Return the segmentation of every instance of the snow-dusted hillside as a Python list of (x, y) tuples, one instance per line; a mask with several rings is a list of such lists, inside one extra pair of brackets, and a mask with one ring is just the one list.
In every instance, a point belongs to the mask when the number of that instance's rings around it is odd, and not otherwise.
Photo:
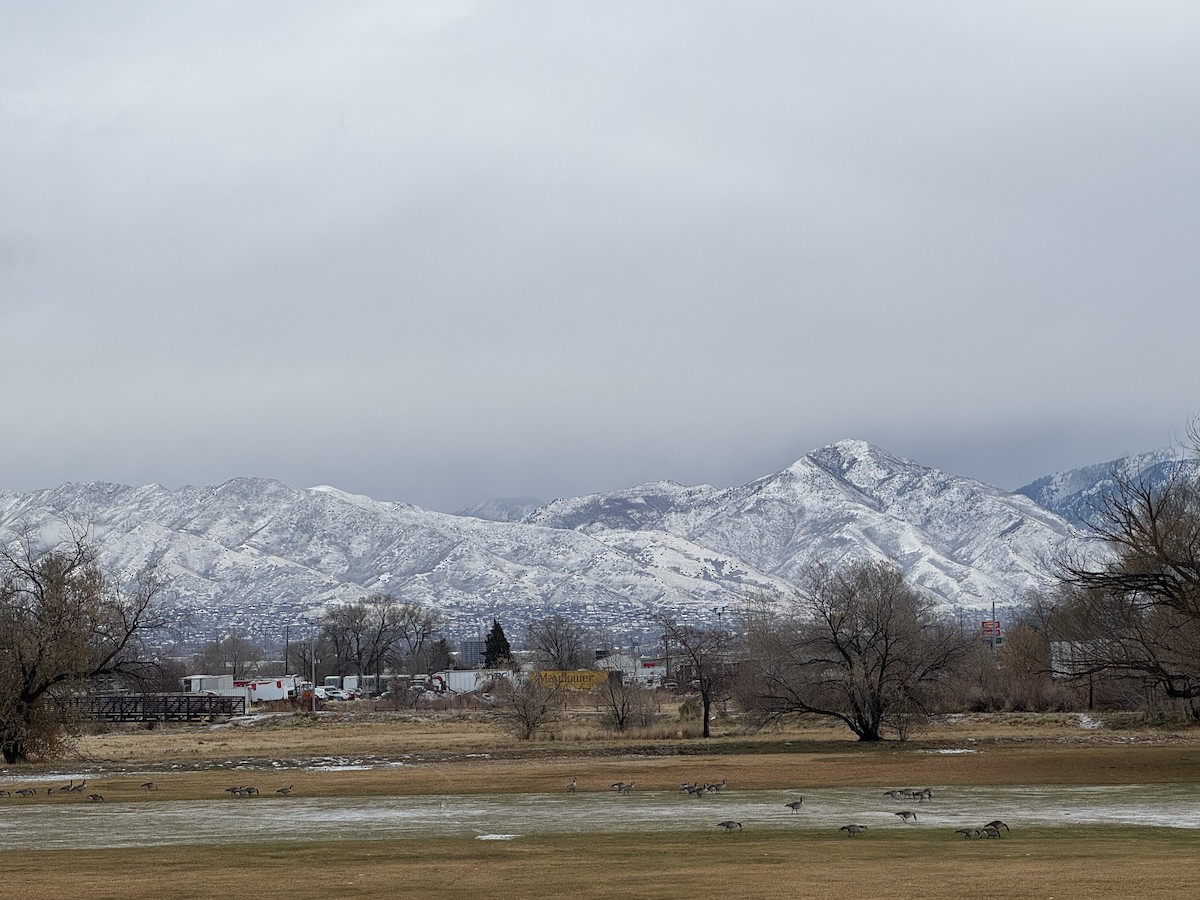
[(783, 471), (730, 490), (656, 484), (615, 494), (555, 502), (526, 520), (581, 530), (605, 540), (604, 531), (623, 532), (635, 527), (660, 529), (738, 560), (750, 568), (796, 584), (808, 566), (819, 560), (835, 565), (848, 560), (892, 559), (919, 585), (953, 605), (983, 607), (993, 602), (1011, 604), (1028, 590), (1049, 584), (1048, 561), (1081, 538), (1066, 522), (1027, 499), (970, 479), (953, 476), (895, 457), (862, 441), (844, 441), (812, 452)]
[(456, 635), (473, 634), (494, 615), (516, 625), (555, 610), (610, 629), (634, 631), (654, 610), (669, 609), (702, 619), (749, 596), (788, 592), (814, 560), (892, 559), (922, 587), (951, 605), (974, 607), (1016, 601), (1025, 590), (1049, 583), (1047, 561), (1082, 539), (1067, 523), (1027, 498), (902, 460), (863, 442), (846, 441), (812, 452), (784, 470), (733, 489), (658, 483), (607, 494), (554, 501), (517, 522), (487, 520), (484, 513), (512, 514), (513, 504), (478, 507), (475, 515), (450, 515), (321, 487), (298, 489), (267, 479), (239, 478), (216, 487), (130, 487), (107, 484), (71, 484), (26, 494), (0, 492), (0, 532), (30, 527), (51, 541), (63, 533), (65, 520), (87, 525), (109, 570), (126, 576), (149, 563), (171, 578), (180, 605), (192, 611), (189, 636), (201, 638), (230, 625), (273, 639), (286, 623), (314, 614), (325, 604), (382, 590), (444, 610)]
[(734, 604), (748, 592), (780, 587), (771, 578), (737, 566), (719, 580), (696, 574), (711, 552), (681, 542), (672, 560), (650, 559), (579, 532), (450, 515), (319, 487), (301, 490), (271, 480), (243, 478), (215, 487), (168, 490), (156, 484), (137, 488), (106, 484), (68, 485), (29, 494), (0, 493), (0, 530), (32, 529), (52, 543), (65, 533), (65, 522), (86, 523), (108, 569), (126, 577), (151, 562), (170, 579), (182, 606), (194, 612), (186, 633), (193, 638), (232, 624), (265, 637), (328, 603), (382, 591), (442, 608), (457, 633), (470, 634), (497, 615), (517, 624), (548, 611), (562, 611), (614, 628), (661, 607), (706, 613), (717, 606)]
[(1080, 528), (1085, 528), (1115, 489), (1117, 478), (1135, 481), (1148, 480), (1153, 483), (1180, 470), (1192, 473), (1193, 478), (1200, 473), (1200, 461), (1194, 458), (1185, 458), (1179, 450), (1161, 449), (1046, 476), (1018, 489), (1018, 493), (1026, 496)]

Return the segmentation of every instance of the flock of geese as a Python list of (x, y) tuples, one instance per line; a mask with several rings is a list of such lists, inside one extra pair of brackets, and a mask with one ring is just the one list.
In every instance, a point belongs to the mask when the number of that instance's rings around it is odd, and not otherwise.
[[(87, 784), (86, 778), (77, 784), (72, 778), (68, 784), (56, 788), (47, 786), (44, 790), (44, 796), (52, 796), (56, 794), (83, 794)], [(0, 788), (0, 798), (18, 797), (29, 799), (42, 795), (42, 790), (38, 788), (24, 788), (14, 791)], [(261, 793), (257, 787), (246, 785), (238, 785), (226, 788), (224, 793), (229, 793), (231, 797), (245, 797), (256, 796)], [(277, 789), (275, 793), (285, 797), (290, 796), (294, 788), (293, 783)], [(147, 781), (140, 784), (140, 788), (147, 791), (158, 791), (158, 784), (153, 781)], [(104, 796), (98, 793), (88, 793), (85, 800), (92, 802), (104, 802)]]
[[(68, 784), (56, 788), (47, 786), (44, 790), (44, 795), (49, 796), (56, 794), (83, 794), (87, 784), (86, 779), (76, 784), (73, 777)], [(0, 789), (0, 798), (12, 797), (14, 795), (28, 799), (38, 796), (42, 791), (37, 788), (24, 788), (11, 792), (6, 789)], [(91, 802), (104, 802), (103, 796), (97, 793), (89, 793), (85, 798)]]
[[(1000, 819), (995, 819), (978, 828), (961, 828), (953, 831), (967, 839), (999, 839), (1001, 835), (1000, 829), (1011, 831), (1008, 825)], [(915, 800), (921, 803), (934, 799), (931, 787), (916, 789), (892, 789), (883, 792), (883, 796), (895, 800)], [(684, 782), (679, 785), (679, 791), (697, 797), (722, 791), (727, 785), (727, 780), (723, 778), (719, 783)], [(846, 833), (847, 837), (853, 837), (869, 830), (869, 825), (853, 823), (841, 826), (837, 831)], [(635, 782), (618, 781), (611, 784), (611, 789), (620, 794), (630, 794), (634, 790)], [(905, 809), (893, 813), (905, 824), (916, 822), (918, 818), (917, 811)], [(727, 832), (743, 830), (743, 823), (733, 820), (724, 820), (715, 825)], [(801, 797), (783, 805), (794, 814), (799, 813), (803, 807), (805, 798)], [(573, 777), (566, 788), (568, 792), (577, 792), (579, 788), (577, 778)]]

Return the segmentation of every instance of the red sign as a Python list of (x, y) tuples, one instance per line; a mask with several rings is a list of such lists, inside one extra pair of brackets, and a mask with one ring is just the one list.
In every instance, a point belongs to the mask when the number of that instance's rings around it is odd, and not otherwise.
[(1001, 624), (999, 620), (984, 620), (981, 622), (982, 628), (982, 635), (986, 638), (992, 638), (1001, 636)]

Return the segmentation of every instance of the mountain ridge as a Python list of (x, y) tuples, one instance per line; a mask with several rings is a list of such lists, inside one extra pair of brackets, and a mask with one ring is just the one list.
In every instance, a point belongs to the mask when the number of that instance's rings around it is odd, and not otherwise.
[[(1077, 528), (1028, 497), (902, 459), (864, 441), (844, 441), (818, 448), (779, 471), (731, 488), (658, 481), (618, 491), (554, 500), (510, 521), (436, 512), (321, 485), (299, 489), (273, 479), (238, 477), (216, 486), (66, 484), (25, 494), (0, 491), (0, 532), (27, 526), (45, 542), (58, 539), (66, 518), (89, 526), (105, 566), (123, 578), (152, 563), (172, 579), (180, 608), (191, 612), (192, 624), (180, 630), (186, 639), (227, 626), (263, 635), (332, 604), (384, 590), (444, 611), (454, 634), (472, 635), (496, 616), (520, 623), (553, 611), (631, 629), (662, 610), (699, 620), (752, 594), (777, 595), (796, 590), (814, 561), (891, 560), (919, 587), (949, 607), (981, 608), (994, 601), (1008, 605), (1052, 581), (1045, 561), (1086, 541)], [(478, 509), (511, 516), (529, 498)]]

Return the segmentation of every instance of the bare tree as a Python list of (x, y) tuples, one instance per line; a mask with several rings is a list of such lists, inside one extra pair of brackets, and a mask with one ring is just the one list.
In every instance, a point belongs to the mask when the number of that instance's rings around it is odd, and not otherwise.
[(583, 668), (589, 663), (589, 649), (592, 639), (590, 630), (583, 625), (561, 614), (556, 613), (531, 622), (527, 628), (527, 646), (537, 654), (538, 665), (545, 669), (560, 670), (571, 670)]
[(956, 624), (938, 615), (934, 602), (908, 585), (902, 573), (890, 564), (860, 563), (836, 570), (818, 564), (809, 571), (805, 591), (783, 601), (781, 609), (759, 602), (748, 618), (751, 660), (760, 710), (768, 720), (793, 712), (814, 713), (842, 721), (863, 741), (880, 741), (886, 728), (902, 737), (936, 706), (947, 678), (969, 650)]
[(263, 655), (259, 646), (234, 632), (231, 632), (206, 643), (195, 657), (193, 663), (198, 671), (214, 674), (232, 674), (236, 680), (254, 677), (257, 673), (257, 665)]
[(653, 692), (644, 687), (624, 680), (616, 672), (612, 672), (607, 680), (593, 690), (596, 704), (606, 724), (616, 732), (624, 732), (632, 727), (643, 727), (652, 723), (657, 713), (657, 705)]
[(702, 707), (702, 735), (705, 739), (711, 736), (710, 720), (713, 703), (727, 698), (733, 681), (732, 646), (732, 635), (722, 628), (685, 625), (668, 616), (659, 616), (656, 621), (663, 629), (663, 640), (667, 654), (680, 660), (679, 667), (699, 693)]
[(321, 642), (330, 661), (340, 670), (359, 675), (378, 674), (391, 664), (399, 667), (401, 660), (418, 655), (428, 644), (435, 629), (442, 622), (441, 615), (416, 603), (400, 601), (388, 593), (376, 593), (358, 601), (338, 605), (329, 609), (322, 618)]
[(29, 534), (0, 549), (0, 753), (8, 764), (19, 763), (34, 755), (48, 755), (59, 750), (68, 733), (70, 694), (96, 678), (144, 674), (149, 664), (140, 657), (140, 636), (149, 629), (161, 625), (154, 606), (164, 587), (152, 570), (145, 570), (121, 588), (101, 572), (92, 549), (80, 533), (74, 533), (60, 549), (41, 549)]
[(425, 607), (419, 603), (410, 601), (400, 603), (397, 613), (401, 635), (394, 646), (393, 657), (396, 663), (406, 662), (409, 674), (445, 668), (448, 664), (447, 654), (444, 649), (436, 647), (438, 630), (444, 626), (444, 617), (440, 612)]
[(553, 679), (542, 679), (534, 675), (524, 678), (518, 675), (514, 682), (504, 678), (498, 679), (494, 692), (498, 701), (494, 708), (494, 715), (510, 726), (520, 739), (529, 740), (542, 728), (558, 719), (562, 712), (564, 703), (563, 689), (560, 683)]
[[(1200, 486), (1192, 470), (1180, 465), (1159, 477), (1115, 475), (1115, 485), (1092, 524), (1093, 533), (1113, 552), (1104, 562), (1075, 559), (1063, 560), (1060, 573), (1070, 589), (1064, 593), (1054, 638), (1069, 647), (1067, 669), (1071, 675), (1107, 672), (1152, 682), (1169, 698), (1185, 700), (1192, 716), (1200, 716), (1196, 702), (1200, 697)], [(1200, 444), (1195, 423), (1191, 430), (1193, 442)]]
[(450, 668), (453, 663), (453, 655), (454, 649), (449, 639), (440, 635), (437, 639), (424, 645), (421, 649), (413, 653), (407, 654), (403, 657), (403, 664), (408, 674), (429, 673)]

